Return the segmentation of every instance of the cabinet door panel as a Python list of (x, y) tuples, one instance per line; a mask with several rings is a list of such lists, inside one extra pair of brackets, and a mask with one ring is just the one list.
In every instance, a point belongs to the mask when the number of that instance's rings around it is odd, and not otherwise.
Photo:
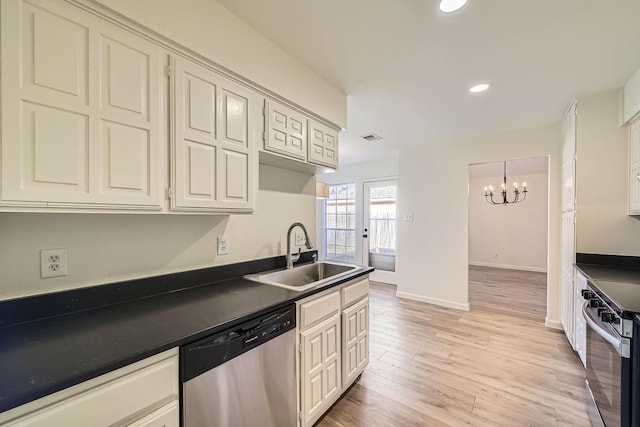
[(303, 414), (302, 425), (310, 425), (318, 419), (321, 415), (333, 402), (340, 392), (341, 388), (341, 363), (340, 350), (341, 346), (340, 329), (340, 316), (336, 314), (319, 324), (301, 333), (301, 344), (302, 348), (301, 363), (301, 407)]
[(250, 209), (253, 203), (254, 169), (252, 163), (255, 159), (252, 140), (254, 136), (250, 119), (250, 93), (246, 90), (210, 70), (181, 58), (175, 58), (174, 101), (175, 134), (173, 141), (172, 186), (176, 189), (172, 202), (172, 209), (211, 211), (218, 209)]
[(183, 84), (185, 89), (182, 100), (186, 108), (184, 111), (185, 117), (184, 121), (185, 125), (184, 133), (193, 137), (199, 137), (212, 144), (216, 137), (216, 84), (210, 80), (191, 74), (185, 72)]
[(309, 120), (308, 128), (309, 140), (309, 146), (308, 161), (312, 163), (336, 168), (338, 164), (337, 154), (338, 150), (337, 141), (337, 131), (313, 120)]
[(96, 101), (99, 105), (99, 120), (94, 120), (93, 125), (99, 128), (90, 161), (93, 165), (90, 179), (95, 183), (96, 201), (117, 205), (142, 205), (160, 209), (163, 197), (162, 190), (162, 157), (165, 152), (162, 148), (161, 116), (162, 78), (161, 53), (156, 46), (111, 26), (96, 26), (95, 58), (100, 62), (94, 68), (100, 84)]
[(235, 146), (240, 146), (245, 148), (249, 148), (248, 99), (238, 93), (234, 93), (227, 90), (222, 90), (222, 116), (223, 137), (224, 141)]
[[(84, 115), (49, 107), (23, 102), (22, 107), (22, 114), (24, 121), (19, 141), (7, 145), (3, 158), (3, 197), (14, 200), (43, 201), (55, 200), (64, 201), (85, 200), (89, 191), (87, 174), (89, 148), (88, 117)], [(19, 162), (9, 162), (8, 157), (15, 155)]]
[(101, 37), (101, 59), (102, 63), (101, 76), (101, 107), (106, 110), (111, 110), (113, 114), (117, 112), (139, 116), (144, 120), (148, 118), (150, 82), (150, 59), (149, 54), (140, 51), (133, 47), (107, 37)]
[(175, 107), (176, 132), (174, 153), (175, 157), (174, 169), (175, 179), (175, 205), (183, 207), (210, 207), (215, 206), (217, 195), (217, 187), (218, 151), (216, 145), (216, 103), (217, 83), (212, 73), (184, 60), (176, 60), (175, 96), (176, 102)]
[(102, 174), (101, 181), (103, 194), (116, 194), (124, 196), (132, 194), (138, 194), (144, 196), (150, 196), (149, 168), (151, 161), (152, 153), (149, 134), (148, 130), (105, 121), (102, 124), (101, 156), (102, 162)]
[(306, 120), (302, 114), (298, 113), (290, 108), (276, 102), (267, 100), (265, 103), (265, 115), (266, 119), (265, 128), (265, 150), (272, 151), (302, 160), (306, 160), (307, 154), (306, 131)]
[(221, 194), (222, 201), (237, 202), (248, 202), (248, 179), (249, 160), (247, 154), (228, 150), (222, 150), (223, 160), (222, 171), (224, 178), (220, 181), (225, 184)]
[(325, 379), (326, 387), (324, 394), (324, 398), (328, 401), (334, 396), (340, 392), (340, 371), (339, 364), (337, 356), (331, 363), (329, 363), (325, 370), (326, 380)]
[(342, 379), (344, 387), (348, 387), (364, 369), (368, 363), (369, 357), (369, 338), (368, 334), (369, 314), (369, 301), (367, 296), (360, 301), (343, 311), (342, 316), (343, 340), (343, 363)]
[(70, 102), (80, 106), (88, 104), (88, 61), (87, 57), (89, 38), (89, 31), (85, 24), (77, 22), (72, 16), (64, 17), (56, 13), (27, 3), (23, 3), (22, 32), (22, 53), (19, 59), (22, 72), (21, 86), (32, 96), (49, 96), (54, 97), (55, 103), (61, 102)]
[(628, 202), (629, 206), (629, 214), (634, 215), (640, 215), (640, 119), (637, 119), (630, 124), (629, 133), (629, 198)]
[(575, 210), (575, 165), (576, 143), (576, 103), (574, 101), (563, 119), (562, 126), (563, 148), (563, 164), (562, 168), (563, 180), (563, 186), (562, 203), (563, 211), (571, 211)]
[(186, 197), (215, 199), (216, 195), (216, 148), (208, 145), (192, 141), (186, 141), (186, 148), (188, 151), (188, 156), (184, 156), (188, 159), (188, 165), (185, 165), (185, 169), (189, 171), (188, 182), (188, 187), (183, 190)]
[(630, 208), (629, 206), (630, 213), (636, 215), (640, 215), (640, 168), (636, 168), (631, 170), (629, 178), (630, 182), (630, 191), (629, 200)]

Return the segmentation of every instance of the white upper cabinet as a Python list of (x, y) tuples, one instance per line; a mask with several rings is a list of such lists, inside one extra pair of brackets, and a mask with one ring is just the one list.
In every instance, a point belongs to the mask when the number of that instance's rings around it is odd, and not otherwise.
[(258, 118), (255, 109), (255, 98), (252, 92), (208, 69), (178, 56), (172, 74), (172, 84), (174, 95), (172, 108), (175, 133), (172, 143), (172, 184), (171, 209), (176, 210), (196, 210), (206, 211), (233, 210), (252, 211), (255, 201), (255, 176), (256, 160), (254, 143)]
[(272, 100), (265, 100), (265, 142), (264, 149), (270, 151), (282, 154), (302, 160), (306, 160), (307, 156), (307, 120), (305, 116), (284, 105)]
[(308, 162), (337, 169), (338, 163), (338, 132), (333, 129), (314, 120), (308, 119)]
[[(226, 71), (205, 58), (195, 56), (185, 47), (116, 16), (98, 3), (57, 0), (1, 0), (0, 5), (0, 66), (2, 138), (0, 144), (0, 211), (182, 212), (221, 213), (252, 212), (256, 205), (258, 152), (271, 156), (275, 166), (316, 173), (319, 169), (337, 168), (338, 129), (322, 119), (272, 99), (278, 96)], [(266, 143), (257, 147), (262, 134)]]
[(11, 205), (23, 206), (33, 203), (46, 206), (159, 210), (162, 206), (162, 160), (164, 156), (161, 113), (163, 99), (162, 54), (157, 46), (62, 2), (9, 0), (2, 3), (2, 202)]
[(577, 132), (576, 129), (576, 102), (574, 101), (570, 106), (562, 122), (563, 160), (562, 173), (563, 181), (562, 208), (563, 212), (575, 211), (575, 164)]
[(629, 197), (628, 202), (630, 215), (640, 215), (640, 118), (636, 118), (629, 126)]
[(640, 112), (640, 69), (639, 68), (625, 85), (622, 92), (622, 115), (621, 120), (623, 124), (626, 124)]
[(304, 172), (316, 173), (329, 171), (338, 167), (338, 139), (339, 129), (328, 125), (286, 105), (271, 99), (266, 99), (264, 109), (264, 146), (260, 153), (260, 161), (266, 164)]

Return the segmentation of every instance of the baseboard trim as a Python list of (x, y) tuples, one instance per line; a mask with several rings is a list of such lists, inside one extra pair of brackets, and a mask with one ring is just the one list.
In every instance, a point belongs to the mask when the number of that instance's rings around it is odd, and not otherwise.
[(560, 321), (551, 320), (547, 317), (545, 317), (545, 325), (546, 327), (555, 329), (560, 330), (564, 330)]
[(536, 267), (523, 266), (513, 265), (500, 264), (480, 262), (469, 262), (469, 265), (473, 266), (488, 267), (517, 270), (526, 271), (546, 273), (547, 269), (546, 268)]
[(403, 292), (396, 292), (396, 297), (403, 298), (423, 302), (440, 306), (448, 308), (451, 308), (463, 311), (469, 311), (470, 307), (469, 303), (459, 303), (447, 300), (436, 298), (428, 297), (421, 295)]

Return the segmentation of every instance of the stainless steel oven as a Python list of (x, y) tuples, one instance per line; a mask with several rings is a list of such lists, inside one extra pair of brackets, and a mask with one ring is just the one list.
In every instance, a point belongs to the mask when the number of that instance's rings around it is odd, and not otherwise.
[(587, 324), (587, 374), (587, 396), (589, 405), (591, 421), (594, 426), (603, 425), (610, 427), (623, 426), (632, 426), (632, 350), (633, 320), (621, 318), (611, 306), (593, 290), (584, 290), (583, 295), (587, 300), (581, 308)]

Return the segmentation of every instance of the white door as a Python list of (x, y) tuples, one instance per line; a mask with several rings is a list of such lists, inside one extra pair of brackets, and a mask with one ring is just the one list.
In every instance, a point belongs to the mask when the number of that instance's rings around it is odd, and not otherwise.
[(396, 269), (396, 253), (397, 231), (396, 206), (397, 180), (365, 182), (363, 194), (363, 231), (362, 236), (363, 264), (377, 269), (370, 275), (370, 280), (386, 283), (397, 284)]

